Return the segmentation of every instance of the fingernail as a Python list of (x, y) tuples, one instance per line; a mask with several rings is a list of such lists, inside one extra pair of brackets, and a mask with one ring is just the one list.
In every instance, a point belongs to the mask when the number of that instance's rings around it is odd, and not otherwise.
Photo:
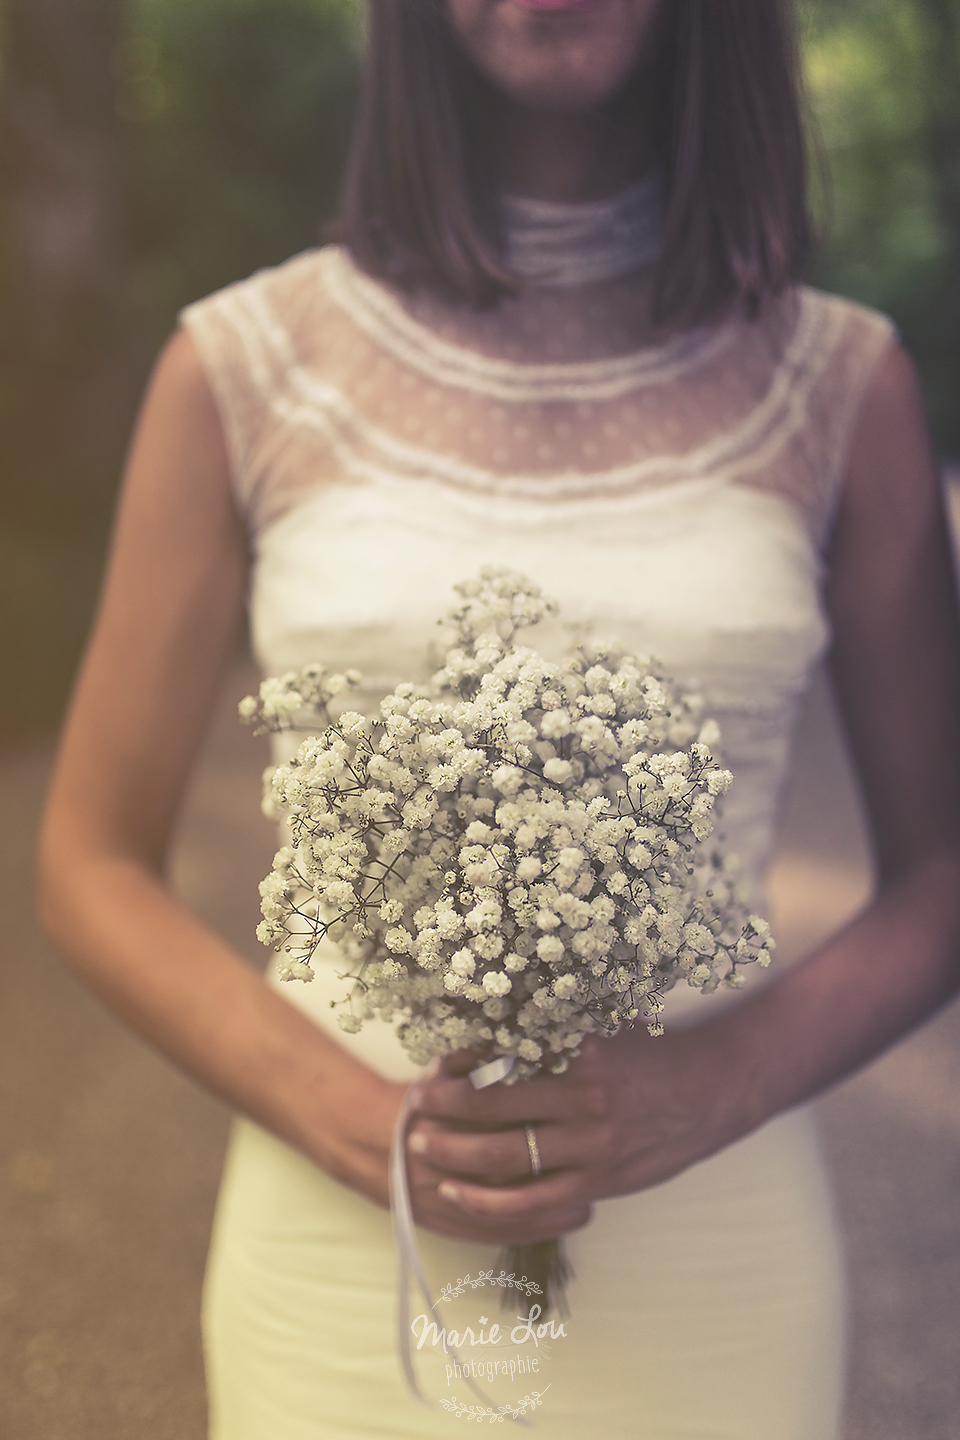
[(460, 1195), (458, 1188), (455, 1184), (449, 1181), (443, 1181), (438, 1188), (438, 1193), (441, 1198), (455, 1203), (459, 1203)]
[(413, 1153), (419, 1155), (426, 1153), (427, 1147), (427, 1141), (425, 1136), (418, 1132), (413, 1132), (408, 1139), (408, 1149)]

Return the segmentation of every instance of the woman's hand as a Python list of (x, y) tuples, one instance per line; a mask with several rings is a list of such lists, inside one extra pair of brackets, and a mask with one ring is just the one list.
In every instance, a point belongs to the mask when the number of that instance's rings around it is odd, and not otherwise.
[[(721, 1029), (712, 1025), (652, 1039), (643, 1029), (624, 1031), (612, 1039), (588, 1037), (566, 1074), (474, 1091), (467, 1074), (479, 1058), (467, 1050), (446, 1058), (437, 1076), (418, 1086), (417, 1117), (408, 1134), (414, 1195), (419, 1222), (444, 1233), (464, 1234), (461, 1218), (469, 1218), (477, 1233), (470, 1237), (512, 1243), (555, 1237), (588, 1223), (593, 1201), (657, 1185), (751, 1129), (763, 1116), (752, 1114), (725, 1058)], [(534, 1179), (524, 1125), (533, 1125), (543, 1175)]]
[[(466, 1207), (452, 1204), (445, 1191), (453, 1170), (434, 1154), (418, 1153), (418, 1137), (443, 1135), (474, 1148), (476, 1169), (464, 1171), (479, 1181), (495, 1178), (499, 1188), (508, 1180), (530, 1179), (529, 1155), (523, 1128), (494, 1133), (466, 1133), (464, 1124), (517, 1124), (499, 1117), (503, 1096), (524, 1097), (530, 1105), (538, 1090), (551, 1091), (555, 1077), (506, 1089), (499, 1085), (478, 1094), (465, 1076), (479, 1058), (471, 1051), (448, 1057), (436, 1079), (420, 1082), (415, 1089), (424, 1102), (452, 1093), (450, 1126), (417, 1118), (408, 1128), (407, 1173), (416, 1223), (432, 1231), (462, 1240), (484, 1243), (500, 1243), (538, 1239), (576, 1229), (590, 1218), (590, 1203), (559, 1204), (549, 1193), (527, 1213), (516, 1209), (517, 1199), (536, 1186), (484, 1191), (502, 1195), (514, 1208), (512, 1220), (484, 1214), (475, 1215)], [(341, 1051), (339, 1065), (325, 1064), (325, 1078), (313, 1094), (300, 1147), (331, 1176), (385, 1208), (389, 1206), (389, 1157), (393, 1134), (407, 1087), (386, 1081)], [(550, 1127), (559, 1129), (563, 1106), (561, 1088), (569, 1104), (578, 1089), (556, 1077), (557, 1093), (550, 1096), (552, 1111), (558, 1118)], [(578, 1103), (594, 1104), (596, 1095), (584, 1096), (581, 1084)], [(466, 1123), (461, 1114), (471, 1107), (477, 1119)], [(534, 1110), (539, 1120), (544, 1097)]]

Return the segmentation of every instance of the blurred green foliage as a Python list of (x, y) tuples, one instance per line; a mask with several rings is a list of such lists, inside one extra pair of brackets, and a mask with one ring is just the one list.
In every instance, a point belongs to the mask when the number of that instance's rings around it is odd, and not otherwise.
[(920, 367), (936, 439), (945, 455), (960, 457), (960, 0), (806, 0), (803, 6), (805, 67), (812, 112), (814, 149), (820, 148), (822, 163), (815, 187), (825, 241), (811, 278), (827, 288), (885, 310), (895, 319)]
[[(360, 8), (351, 0), (128, 0), (125, 33), (111, 60), (124, 139), (124, 237), (127, 273), (118, 275), (142, 338), (140, 380), (146, 379), (146, 365), (173, 327), (182, 304), (321, 240), (322, 224), (333, 212), (355, 101), (362, 48)], [(0, 740), (50, 728), (58, 722), (93, 610), (109, 527), (110, 499), (119, 470), (119, 452), (105, 476), (90, 477), (80, 460), (65, 474), (62, 444), (51, 449), (42, 433), (7, 447), (0, 498)], [(0, 274), (0, 387), (0, 414), (12, 431), (25, 395), (42, 397), (51, 430), (65, 406), (57, 388), (91, 363), (75, 325), (66, 326), (55, 373), (24, 373), (16, 334), (10, 335), (3, 286), (17, 285), (13, 266), (2, 265)], [(4, 197), (0, 193), (0, 237), (3, 241)]]
[[(161, 344), (183, 303), (317, 242), (332, 211), (349, 132), (363, 47), (361, 12), (358, 0), (126, 0), (124, 33), (111, 60), (123, 133), (126, 283), (146, 357)], [(960, 0), (799, 0), (814, 131), (822, 158), (816, 190), (826, 239), (811, 277), (815, 282), (884, 309), (894, 317), (920, 364), (938, 443), (945, 454), (960, 454)], [(61, 506), (64, 523), (49, 520), (49, 505), (24, 504), (22, 496), (47, 485), (38, 459), (35, 477), (21, 473), (19, 504), (0, 505), (0, 609), (21, 611), (0, 642), (0, 732), (18, 732), (56, 719), (90, 612), (106, 530), (103, 495)], [(44, 383), (0, 358), (0, 397), (15, 414), (18, 388)], [(55, 477), (66, 495), (74, 476)]]
[(116, 58), (120, 110), (129, 123), (131, 155), (130, 195), (139, 299), (157, 336), (169, 329), (177, 308), (187, 301), (319, 241), (322, 221), (331, 217), (351, 123), (362, 48), (359, 7), (350, 0), (130, 0), (129, 31)]

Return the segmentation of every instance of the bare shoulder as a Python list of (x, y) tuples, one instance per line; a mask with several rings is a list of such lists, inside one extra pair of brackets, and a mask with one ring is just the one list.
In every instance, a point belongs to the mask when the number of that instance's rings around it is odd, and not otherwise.
[[(201, 591), (211, 591), (211, 604), (226, 571), (236, 578), (246, 569), (245, 525), (236, 505), (228, 446), (216, 400), (201, 356), (190, 334), (182, 328), (172, 336), (157, 359), (135, 427), (121, 492), (100, 623), (135, 613), (138, 598), (149, 612), (149, 592), (166, 595), (168, 606), (177, 595), (185, 606), (195, 605)], [(155, 625), (155, 619), (143, 614), (143, 625)]]
[(919, 509), (935, 504), (939, 496), (939, 473), (928, 430), (919, 378), (911, 357), (895, 339), (888, 344), (877, 361), (864, 394), (848, 455), (848, 464), (842, 492), (839, 519), (841, 526), (851, 522), (895, 525), (918, 517)]
[(171, 336), (158, 357), (145, 394), (133, 439), (128, 479), (137, 477), (144, 466), (149, 470), (152, 462), (169, 462), (168, 480), (174, 480), (186, 460), (188, 476), (206, 474), (211, 485), (227, 493), (230, 488), (230, 460), (223, 423), (207, 370), (194, 339), (184, 326)]
[(93, 833), (130, 846), (157, 865), (173, 824), (176, 808), (215, 696), (219, 677), (232, 650), (243, 603), (247, 564), (244, 528), (233, 501), (228, 458), (216, 406), (195, 347), (189, 336), (178, 332), (163, 350), (147, 389), (126, 468), (99, 609), (65, 727), (49, 813), (57, 833), (70, 835), (72, 844), (89, 844)]
[(928, 428), (919, 378), (911, 358), (898, 342), (891, 342), (879, 358), (866, 389), (851, 442), (829, 554), (828, 599), (834, 612), (864, 610), (880, 599), (889, 604), (904, 600), (905, 587), (936, 585), (940, 606), (949, 605), (952, 594), (952, 565), (940, 470)]
[(933, 845), (956, 841), (960, 784), (955, 738), (960, 716), (960, 640), (951, 549), (939, 469), (929, 435), (919, 383), (913, 363), (899, 345), (891, 344), (876, 364), (858, 418), (829, 554), (826, 595), (834, 636), (831, 668), (873, 822), (882, 873), (894, 873)]

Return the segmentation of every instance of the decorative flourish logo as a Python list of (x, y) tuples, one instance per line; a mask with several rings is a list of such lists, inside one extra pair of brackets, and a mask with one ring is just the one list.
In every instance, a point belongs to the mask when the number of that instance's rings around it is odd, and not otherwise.
[(486, 1272), (480, 1271), (475, 1279), (468, 1275), (458, 1279), (455, 1283), (443, 1287), (438, 1298), (442, 1301), (449, 1301), (463, 1294), (468, 1286), (474, 1290), (487, 1284), (504, 1288), (515, 1288), (524, 1292), (528, 1297), (534, 1294), (542, 1294), (541, 1288), (535, 1281), (529, 1280), (526, 1276), (518, 1277), (512, 1272), (508, 1274), (501, 1270), (500, 1275), (494, 1276), (492, 1269)]
[(502, 1405), (495, 1412), (492, 1408), (466, 1404), (453, 1397), (449, 1400), (441, 1399), (440, 1403), (443, 1408), (454, 1415), (458, 1419), (465, 1417), (469, 1420), (476, 1420), (480, 1422), (487, 1420), (491, 1423), (503, 1423), (508, 1419), (518, 1420), (530, 1409), (537, 1409), (542, 1403), (542, 1397), (546, 1390), (533, 1392), (525, 1396), (516, 1406)]

